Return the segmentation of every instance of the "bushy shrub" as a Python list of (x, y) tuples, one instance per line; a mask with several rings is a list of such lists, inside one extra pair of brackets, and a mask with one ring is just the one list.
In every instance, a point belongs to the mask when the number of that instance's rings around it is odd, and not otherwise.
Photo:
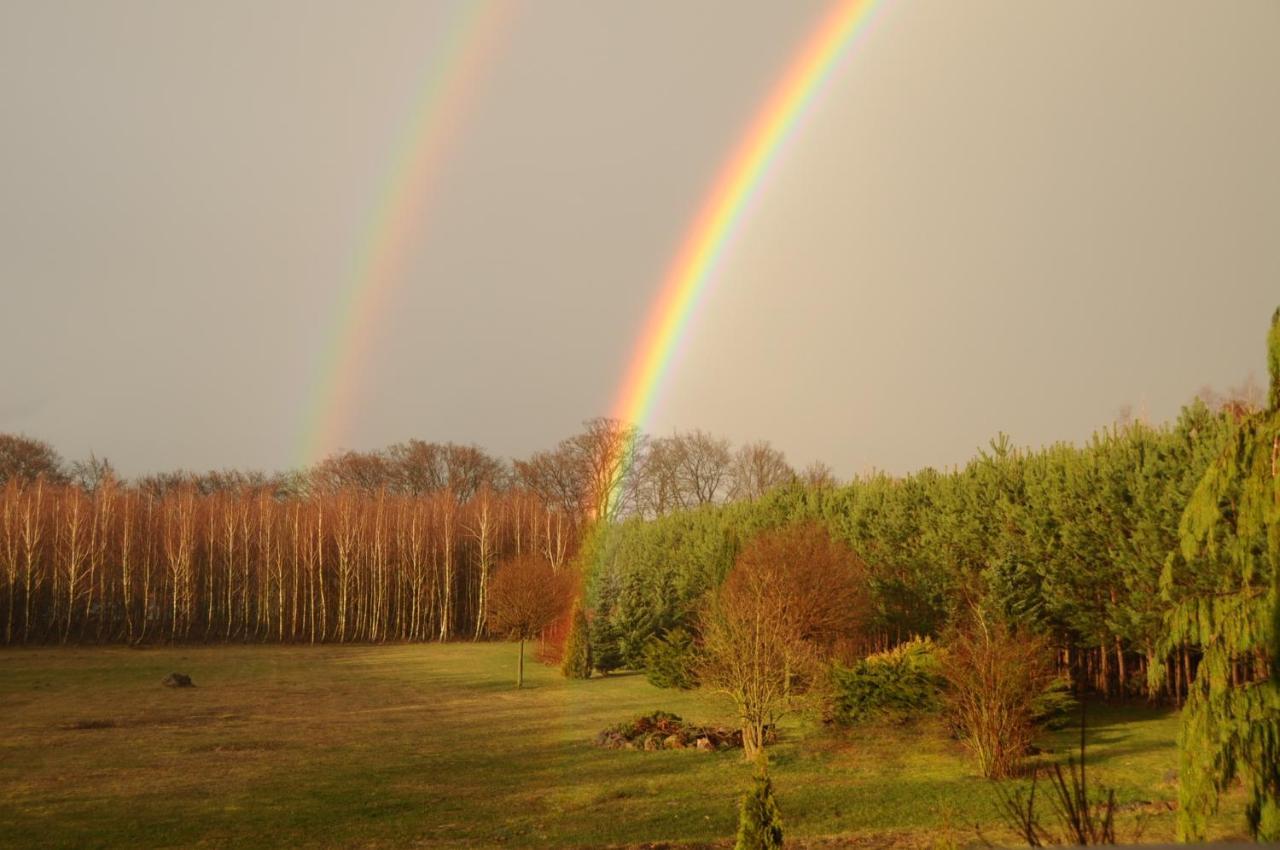
[(742, 797), (740, 807), (738, 832), (734, 850), (774, 850), (783, 846), (783, 837), (780, 813), (773, 792), (771, 781), (762, 769), (755, 775), (753, 789)]
[(692, 689), (698, 685), (696, 670), (699, 659), (697, 646), (692, 635), (683, 629), (675, 628), (660, 637), (652, 637), (646, 642), (643, 655), (646, 677), (651, 684), (661, 688)]
[(946, 700), (952, 725), (975, 757), (980, 774), (988, 778), (1004, 778), (1014, 774), (1028, 750), (1038, 723), (1038, 700), (1056, 679), (1052, 651), (1046, 638), (1023, 630), (1016, 630), (1001, 621), (988, 619), (979, 614), (958, 630), (948, 642), (941, 672), (947, 681)]
[(593, 665), (591, 647), (589, 639), (589, 627), (585, 612), (578, 605), (574, 611), (569, 632), (565, 646), (561, 669), (566, 678), (585, 679), (590, 677)]
[(928, 638), (914, 640), (887, 651), (871, 655), (848, 668), (837, 666), (832, 671), (834, 695), (834, 716), (840, 722), (852, 724), (878, 719), (903, 720), (922, 714), (939, 710), (942, 704), (941, 692), (946, 680), (942, 678), (938, 647)]

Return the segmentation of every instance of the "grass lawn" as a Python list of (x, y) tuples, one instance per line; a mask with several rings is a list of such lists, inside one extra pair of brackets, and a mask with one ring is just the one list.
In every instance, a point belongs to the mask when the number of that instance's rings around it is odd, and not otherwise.
[[(537, 663), (529, 664), (525, 690), (513, 689), (515, 650), (509, 643), (364, 647), (233, 647), (12, 649), (0, 651), (0, 847), (460, 847), (728, 845), (736, 828), (736, 801), (751, 776), (739, 753), (610, 751), (591, 745), (596, 731), (639, 714), (662, 708), (698, 722), (729, 721), (728, 704), (706, 694), (657, 690), (635, 674), (571, 682)], [(788, 722), (771, 758), (789, 844), (820, 847), (865, 846), (941, 847), (976, 843), (975, 822), (991, 840), (1013, 842), (996, 824), (990, 785), (974, 776), (963, 749), (935, 723), (832, 731), (798, 719)], [(1145, 709), (1096, 707), (1091, 713), (1090, 782), (1115, 784), (1127, 812), (1119, 837), (1132, 840), (1131, 820), (1146, 819), (1143, 841), (1164, 840), (1172, 835), (1177, 716)], [(1243, 837), (1241, 803), (1238, 794), (1225, 801), (1217, 837)], [(1065, 754), (1078, 732), (1064, 729), (1041, 742), (1050, 754)], [(159, 684), (171, 670), (189, 673), (198, 687), (173, 690)]]

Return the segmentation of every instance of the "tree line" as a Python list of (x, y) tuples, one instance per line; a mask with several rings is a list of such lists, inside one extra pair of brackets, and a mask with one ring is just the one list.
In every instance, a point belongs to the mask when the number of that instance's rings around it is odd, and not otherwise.
[(464, 501), (448, 490), (420, 496), (340, 490), (284, 499), (267, 489), (232, 489), (203, 494), (187, 483), (157, 494), (108, 482), (94, 489), (13, 478), (0, 491), (0, 625), (5, 643), (190, 641), (335, 642), (475, 638), (486, 634), (490, 581), (500, 561), (528, 553), (560, 568), (576, 546), (574, 522), (527, 491), (481, 488)]
[[(1210, 581), (1214, 563), (1185, 561), (1179, 543), (1180, 523), (1192, 495), (1212, 462), (1221, 455), (1237, 422), (1254, 408), (1238, 399), (1212, 405), (1199, 398), (1184, 407), (1175, 422), (1159, 426), (1131, 420), (1100, 430), (1084, 445), (1059, 444), (1036, 450), (1018, 449), (1002, 434), (965, 466), (947, 471), (928, 469), (902, 477), (879, 474), (859, 478), (844, 486), (781, 485), (755, 500), (710, 505), (591, 528), (582, 552), (590, 603), (597, 617), (606, 617), (628, 663), (641, 666), (647, 641), (677, 628), (689, 628), (702, 599), (723, 582), (743, 546), (763, 530), (816, 521), (859, 555), (871, 598), (869, 618), (862, 629), (862, 651), (883, 650), (916, 635), (936, 635), (978, 600), (1006, 619), (1052, 637), (1061, 665), (1078, 682), (1108, 696), (1133, 695), (1184, 700), (1201, 656), (1199, 642), (1190, 638), (1166, 647), (1167, 617), (1183, 596)], [(1249, 676), (1266, 661), (1260, 655), (1236, 660), (1238, 677)]]
[(339, 451), (308, 469), (271, 475), (254, 471), (168, 472), (123, 480), (106, 458), (67, 462), (47, 443), (20, 435), (0, 435), (0, 628), (5, 643), (95, 641), (366, 641), (476, 638), (487, 634), (490, 579), (502, 564), (531, 554), (558, 569), (574, 558), (583, 530), (599, 517), (650, 516), (682, 507), (756, 495), (799, 478), (780, 451), (762, 441), (733, 450), (728, 441), (697, 431), (650, 439), (614, 420), (596, 418), (554, 448), (510, 463), (475, 446), (410, 440), (378, 451)]

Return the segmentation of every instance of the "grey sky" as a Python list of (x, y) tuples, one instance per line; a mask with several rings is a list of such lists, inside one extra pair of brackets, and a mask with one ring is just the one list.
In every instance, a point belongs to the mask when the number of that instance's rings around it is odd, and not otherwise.
[[(1127, 404), (1164, 420), (1205, 383), (1222, 387), (1263, 371), (1262, 337), (1280, 288), (1280, 2), (887, 1), (778, 161), (719, 272), (650, 430), (699, 427), (739, 440), (769, 437), (797, 464), (824, 458), (843, 476), (873, 466), (896, 471), (962, 462), (999, 429), (1025, 444), (1083, 438)], [(296, 455), (309, 379), (424, 70), (456, 5), (424, 2), (3, 2), (0, 12), (0, 429), (44, 437), (69, 456), (107, 455), (127, 474), (176, 467), (287, 467)], [(825, 5), (817, 2), (537, 2), (516, 5), (416, 227), (413, 248), (369, 356), (345, 445), (365, 449), (412, 437), (475, 442), (506, 456), (549, 446), (587, 417), (607, 413), (649, 301), (719, 165)]]

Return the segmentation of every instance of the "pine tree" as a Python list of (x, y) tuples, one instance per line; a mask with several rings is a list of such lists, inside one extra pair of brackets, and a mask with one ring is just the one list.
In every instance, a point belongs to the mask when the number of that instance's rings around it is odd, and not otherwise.
[(1267, 344), (1271, 384), (1268, 410), (1256, 413), (1237, 411), (1224, 450), (1206, 472), (1188, 504), (1180, 525), (1181, 551), (1170, 558), (1162, 576), (1162, 592), (1173, 604), (1165, 650), (1186, 642), (1198, 646), (1203, 655), (1182, 716), (1180, 736), (1180, 788), (1179, 837), (1184, 840), (1203, 840), (1208, 816), (1216, 809), (1219, 795), (1236, 777), (1242, 780), (1247, 792), (1246, 814), (1250, 831), (1258, 840), (1280, 841), (1280, 525), (1280, 310), (1275, 311)]
[(605, 675), (621, 667), (623, 663), (619, 641), (620, 637), (618, 630), (613, 624), (608, 610), (600, 610), (591, 621), (590, 632), (590, 648), (594, 669)]
[(567, 638), (562, 665), (562, 672), (567, 678), (584, 679), (591, 677), (592, 659), (588, 622), (584, 611), (579, 604), (574, 611), (569, 634)]
[(771, 781), (762, 762), (754, 778), (753, 789), (742, 797), (740, 806), (739, 823), (735, 850), (772, 850), (783, 847), (783, 838), (780, 812), (775, 800)]

